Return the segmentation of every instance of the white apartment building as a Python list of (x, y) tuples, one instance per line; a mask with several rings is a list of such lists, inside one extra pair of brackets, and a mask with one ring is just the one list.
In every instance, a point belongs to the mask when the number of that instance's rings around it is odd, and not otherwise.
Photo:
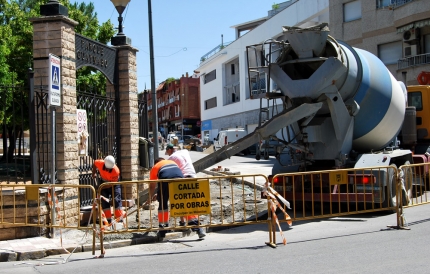
[[(247, 67), (247, 58), (246, 47), (264, 42), (269, 39), (275, 39), (281, 35), (283, 26), (306, 27), (329, 21), (329, 0), (292, 0), (273, 5), (273, 9), (268, 12), (269, 16), (234, 26), (236, 34), (236, 40), (228, 45), (220, 45), (201, 59), (200, 65), (196, 70), (200, 77), (201, 124), (202, 136), (209, 135), (211, 141), (221, 129), (227, 128), (242, 127), (251, 132), (258, 126), (260, 117), (263, 120), (270, 117), (272, 113), (276, 113), (282, 109), (280, 100), (251, 99)], [(260, 107), (269, 109), (270, 116), (261, 115)]]

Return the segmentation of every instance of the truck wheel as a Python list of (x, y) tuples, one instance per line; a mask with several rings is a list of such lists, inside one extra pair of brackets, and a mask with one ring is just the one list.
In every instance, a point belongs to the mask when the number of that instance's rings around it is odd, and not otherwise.
[(269, 159), (269, 155), (268, 150), (265, 150), (264, 153), (263, 157), (266, 161), (267, 160)]
[[(385, 200), (383, 204), (384, 207), (397, 207), (397, 198), (396, 187), (397, 181), (396, 174), (394, 174), (394, 170), (390, 168), (387, 173), (389, 179), (388, 180), (388, 185), (386, 186), (385, 193)], [(403, 180), (401, 192), (402, 190), (402, 202), (401, 200), (402, 206), (408, 205), (408, 204), (411, 199), (412, 195), (412, 181), (410, 182), (410, 186), (411, 186), (407, 191), (405, 187), (405, 183)], [(412, 172), (411, 170), (409, 171), (405, 171), (405, 178), (408, 177), (407, 180), (411, 180), (412, 177)], [(390, 167), (398, 167), (394, 164), (391, 164)], [(407, 160), (405, 164), (410, 163)], [(396, 212), (395, 208), (392, 212)]]
[[(383, 204), (382, 203), (383, 208), (394, 207), (395, 207), (397, 203), (396, 200), (396, 182), (395, 178), (396, 178), (395, 174), (394, 169), (390, 168), (387, 171), (388, 181), (386, 186), (385, 187), (385, 198)], [(394, 163), (389, 166), (392, 167), (397, 168), (397, 167)], [(394, 213), (397, 210), (393, 209), (395, 210), (388, 210)]]

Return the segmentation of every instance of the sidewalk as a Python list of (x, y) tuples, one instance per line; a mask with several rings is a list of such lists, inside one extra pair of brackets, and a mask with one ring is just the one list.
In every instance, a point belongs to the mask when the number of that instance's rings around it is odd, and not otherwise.
[[(84, 231), (71, 230), (63, 233), (62, 237), (58, 236), (54, 238), (36, 237), (4, 241), (0, 241), (0, 262), (15, 261), (22, 261), (38, 259), (53, 255), (92, 251), (92, 232), (89, 232), (85, 240), (82, 238), (86, 235)], [(210, 170), (215, 167), (222, 166), (222, 168), (227, 168), (232, 172), (240, 172), (241, 175), (252, 174), (259, 174), (268, 175), (275, 160), (272, 156), (269, 160), (264, 160), (256, 161), (253, 154), (245, 157), (239, 156), (234, 156), (215, 165), (198, 174), (197, 177), (206, 177), (210, 175), (218, 176), (222, 174)], [(105, 241), (105, 245), (108, 253), (110, 248), (122, 247), (139, 244), (154, 243), (158, 241), (156, 234), (154, 233), (142, 238), (121, 240), (110, 242)], [(194, 237), (194, 233), (176, 232), (166, 234), (166, 240), (188, 237)], [(210, 155), (203, 152), (190, 151), (190, 155), (193, 161), (195, 161), (208, 155)], [(97, 242), (96, 249), (96, 255), (100, 255), (100, 247)], [(262, 185), (263, 183), (262, 178), (258, 178), (255, 184)], [(159, 156), (164, 158), (164, 151), (160, 151)]]
[[(0, 262), (21, 261), (34, 260), (43, 258), (51, 255), (68, 254), (83, 252), (92, 252), (92, 232), (86, 233), (80, 230), (69, 230), (61, 236), (57, 236), (54, 238), (36, 237), (4, 241), (0, 241)], [(104, 244), (107, 254), (110, 249), (140, 244), (154, 243), (159, 242), (157, 235), (154, 233), (142, 238), (111, 241), (104, 240)], [(177, 232), (167, 233), (163, 241), (187, 237), (192, 237), (196, 233)], [(100, 247), (99, 242), (97, 239), (96, 242), (95, 255), (100, 255)]]

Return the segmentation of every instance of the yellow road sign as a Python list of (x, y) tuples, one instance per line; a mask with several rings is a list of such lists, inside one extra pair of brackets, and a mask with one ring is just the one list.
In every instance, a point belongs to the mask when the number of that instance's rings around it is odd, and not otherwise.
[(348, 184), (348, 174), (346, 170), (341, 170), (343, 171), (337, 171), (331, 172), (329, 173), (329, 177), (330, 185)]
[(169, 192), (170, 214), (173, 217), (177, 217), (191, 215), (195, 215), (210, 214), (211, 210), (210, 201), (210, 194), (209, 179), (198, 179), (198, 180), (175, 182), (169, 183)]

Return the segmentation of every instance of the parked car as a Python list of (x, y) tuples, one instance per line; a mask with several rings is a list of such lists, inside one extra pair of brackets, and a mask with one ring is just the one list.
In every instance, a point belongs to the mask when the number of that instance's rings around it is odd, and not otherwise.
[(166, 141), (168, 143), (172, 143), (174, 137), (176, 137), (176, 133), (174, 133), (170, 132), (167, 136)]
[(278, 144), (279, 146), (279, 142), (276, 140), (271, 138), (267, 141), (262, 141), (262, 143), (260, 145), (260, 151), (263, 155), (266, 150), (267, 150), (269, 155), (275, 155), (276, 153), (276, 149)]
[[(158, 144), (160, 149), (163, 150), (165, 145), (165, 141), (160, 132), (158, 132)], [(149, 132), (148, 134), (148, 138), (153, 144), (154, 140), (153, 135), (154, 135), (153, 132)]]
[(177, 143), (178, 145), (184, 142), (181, 134), (176, 133), (172, 132), (168, 134), (167, 138), (167, 142), (170, 143), (174, 144), (175, 143), (174, 139), (177, 139)]
[(186, 145), (190, 143), (191, 140), (195, 138), (194, 136), (190, 135), (184, 135), (183, 138), (184, 145), (185, 143)]

